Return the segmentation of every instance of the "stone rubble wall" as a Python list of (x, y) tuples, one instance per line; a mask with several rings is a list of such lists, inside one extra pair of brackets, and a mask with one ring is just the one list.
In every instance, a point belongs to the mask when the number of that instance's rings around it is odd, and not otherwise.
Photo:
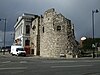
[[(60, 57), (60, 53), (61, 55), (62, 53), (66, 55), (66, 58), (72, 58), (74, 56), (78, 55), (78, 50), (77, 45), (75, 41), (75, 37), (72, 27), (71, 20), (70, 20), (66, 18), (61, 14), (56, 13), (55, 10), (56, 9), (50, 9), (48, 10), (44, 13), (43, 20), (40, 27), (40, 56), (45, 57)], [(57, 26), (61, 27), (61, 30), (57, 30)]]

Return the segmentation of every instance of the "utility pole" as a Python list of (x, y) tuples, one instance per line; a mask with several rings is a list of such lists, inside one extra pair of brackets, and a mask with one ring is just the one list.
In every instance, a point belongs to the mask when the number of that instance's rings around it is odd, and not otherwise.
[[(94, 24), (95, 26), (94, 21), (94, 14), (99, 12), (99, 10), (97, 8), (96, 10), (92, 10), (92, 36), (93, 42), (92, 47), (95, 47), (94, 34)], [(95, 58), (95, 49), (93, 49), (93, 58)]]
[(4, 19), (0, 19), (0, 21), (3, 20), (4, 20), (5, 23), (4, 28), (4, 43), (3, 41), (4, 45), (3, 44), (4, 48), (3, 55), (5, 55), (5, 43), (6, 31), (6, 18), (2, 18)]

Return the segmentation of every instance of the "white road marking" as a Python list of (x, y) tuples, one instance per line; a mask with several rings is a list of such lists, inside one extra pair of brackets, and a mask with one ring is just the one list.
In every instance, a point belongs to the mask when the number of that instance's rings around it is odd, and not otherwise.
[(2, 61), (4, 62), (0, 62), (1, 63), (5, 64), (10, 63), (27, 63), (27, 61), (20, 61), (16, 62), (8, 61)]
[(18, 70), (23, 69), (27, 69), (27, 67), (10, 67), (8, 68), (0, 68), (0, 70)]
[(57, 60), (59, 61), (42, 61), (42, 63), (52, 63), (50, 64), (55, 63), (68, 63), (81, 62), (100, 62), (100, 60), (79, 60), (81, 61), (73, 60), (59, 60), (61, 61)]
[(61, 61), (42, 61), (42, 63), (65, 63), (70, 62), (68, 63), (73, 62), (78, 62), (76, 61), (68, 61), (65, 60)]
[(92, 66), (94, 65), (75, 65), (71, 66), (51, 66), (51, 68), (67, 68), (78, 67), (83, 67)]
[(3, 61), (5, 62), (1, 62), (4, 63), (10, 63), (12, 61)]
[(100, 62), (100, 60), (83, 60), (81, 61), (77, 61), (80, 62)]
[(27, 63), (27, 61), (20, 61), (20, 63)]

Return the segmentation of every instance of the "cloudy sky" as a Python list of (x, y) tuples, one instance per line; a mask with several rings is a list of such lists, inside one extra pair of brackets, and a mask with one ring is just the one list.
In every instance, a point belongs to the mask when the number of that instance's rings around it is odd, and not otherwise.
[[(45, 11), (50, 8), (55, 8), (57, 12), (61, 13), (67, 18), (71, 20), (75, 27), (75, 31), (76, 39), (80, 40), (78, 39), (83, 36), (90, 37), (92, 36), (92, 29), (91, 18), (92, 10), (99, 9), (100, 11), (100, 0), (0, 0), (0, 18), (7, 18), (7, 32), (8, 34), (9, 32), (9, 36), (7, 33), (7, 36), (6, 37), (11, 39), (11, 34), (13, 31), (14, 30), (13, 27), (16, 22), (17, 17), (23, 14), (24, 13), (31, 13), (39, 15), (43, 14), (44, 12)], [(99, 30), (100, 20), (100, 12), (95, 14), (95, 37), (100, 37), (100, 32), (99, 34), (100, 28)], [(0, 21), (0, 33), (2, 34), (1, 32), (3, 31), (4, 23), (4, 21)], [(2, 39), (1, 34), (0, 36), (0, 42)], [(7, 39), (6, 41), (8, 41)]]

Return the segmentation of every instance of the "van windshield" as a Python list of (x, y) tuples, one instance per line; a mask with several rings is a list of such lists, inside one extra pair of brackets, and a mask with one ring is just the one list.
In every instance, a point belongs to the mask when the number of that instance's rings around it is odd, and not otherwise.
[(24, 49), (22, 48), (17, 48), (16, 51), (24, 51)]

